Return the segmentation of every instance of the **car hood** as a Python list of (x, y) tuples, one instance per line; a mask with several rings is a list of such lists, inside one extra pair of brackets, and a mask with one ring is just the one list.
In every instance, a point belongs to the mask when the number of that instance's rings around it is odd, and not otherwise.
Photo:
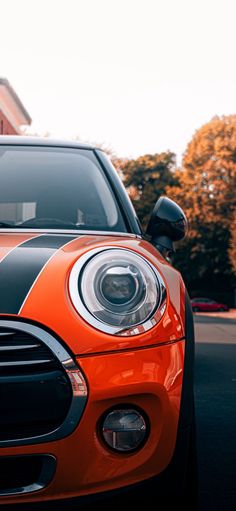
[[(77, 234), (21, 233), (0, 233), (0, 316), (6, 318), (21, 319), (38, 324), (52, 331), (68, 345), (74, 354), (86, 354), (122, 350), (174, 342), (184, 337), (184, 304), (185, 294), (184, 287), (180, 274), (168, 264), (151, 244), (133, 235)], [(91, 250), (99, 247), (103, 248), (108, 247), (126, 248), (141, 255), (153, 264), (161, 274), (167, 288), (167, 305), (166, 310), (160, 322), (147, 332), (143, 332), (138, 335), (125, 337), (109, 334), (99, 331), (85, 321), (74, 308), (69, 296), (68, 283), (70, 273), (74, 264), (82, 255)]]

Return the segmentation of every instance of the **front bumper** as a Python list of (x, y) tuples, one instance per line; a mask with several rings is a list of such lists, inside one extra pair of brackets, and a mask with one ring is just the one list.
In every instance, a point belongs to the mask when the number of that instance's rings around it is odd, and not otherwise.
[[(66, 437), (53, 441), (1, 448), (1, 456), (15, 456), (47, 454), (56, 458), (56, 469), (51, 481), (45, 488), (19, 495), (0, 496), (0, 505), (39, 502), (87, 496), (124, 488), (156, 476), (166, 468), (172, 458), (175, 447), (180, 411), (184, 358), (185, 341), (175, 342), (156, 347), (151, 347), (97, 355), (77, 357), (76, 361), (86, 379), (89, 391), (88, 400), (78, 427)], [(150, 421), (150, 435), (141, 450), (131, 454), (117, 454), (111, 451), (103, 444), (99, 431), (99, 419), (112, 406), (127, 404), (143, 409)]]

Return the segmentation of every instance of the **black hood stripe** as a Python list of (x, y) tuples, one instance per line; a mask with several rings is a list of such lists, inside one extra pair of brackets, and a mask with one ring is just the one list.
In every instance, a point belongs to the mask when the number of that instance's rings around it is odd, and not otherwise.
[(33, 238), (33, 236), (29, 236), (31, 237), (28, 237), (28, 239), (26, 239), (17, 243), (13, 246), (12, 246), (8, 252), (1, 257), (0, 258), (0, 262), (1, 264), (3, 260), (7, 257), (8, 257), (9, 254), (18, 247), (20, 246), (27, 241), (28, 241)]
[(30, 239), (19, 245), (6, 256), (0, 264), (0, 313), (4, 314), (19, 314), (28, 295), (42, 270), (57, 250), (78, 237), (79, 236), (53, 235), (48, 235), (44, 234)]

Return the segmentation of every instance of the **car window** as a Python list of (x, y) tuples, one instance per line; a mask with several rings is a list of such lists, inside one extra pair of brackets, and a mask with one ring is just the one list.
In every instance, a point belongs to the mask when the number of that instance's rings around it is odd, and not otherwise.
[(92, 150), (55, 148), (48, 147), (16, 146), (0, 147), (0, 227), (4, 227), (4, 223), (8, 224), (13, 227), (64, 228), (73, 228), (101, 230), (108, 230), (126, 232), (124, 221), (111, 188)]

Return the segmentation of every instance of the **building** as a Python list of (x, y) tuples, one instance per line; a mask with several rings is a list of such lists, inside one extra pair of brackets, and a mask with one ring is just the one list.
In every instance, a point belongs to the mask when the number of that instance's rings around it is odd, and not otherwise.
[(0, 135), (16, 135), (21, 134), (21, 126), (31, 124), (31, 119), (29, 115), (21, 101), (16, 93), (6, 78), (0, 78)]

